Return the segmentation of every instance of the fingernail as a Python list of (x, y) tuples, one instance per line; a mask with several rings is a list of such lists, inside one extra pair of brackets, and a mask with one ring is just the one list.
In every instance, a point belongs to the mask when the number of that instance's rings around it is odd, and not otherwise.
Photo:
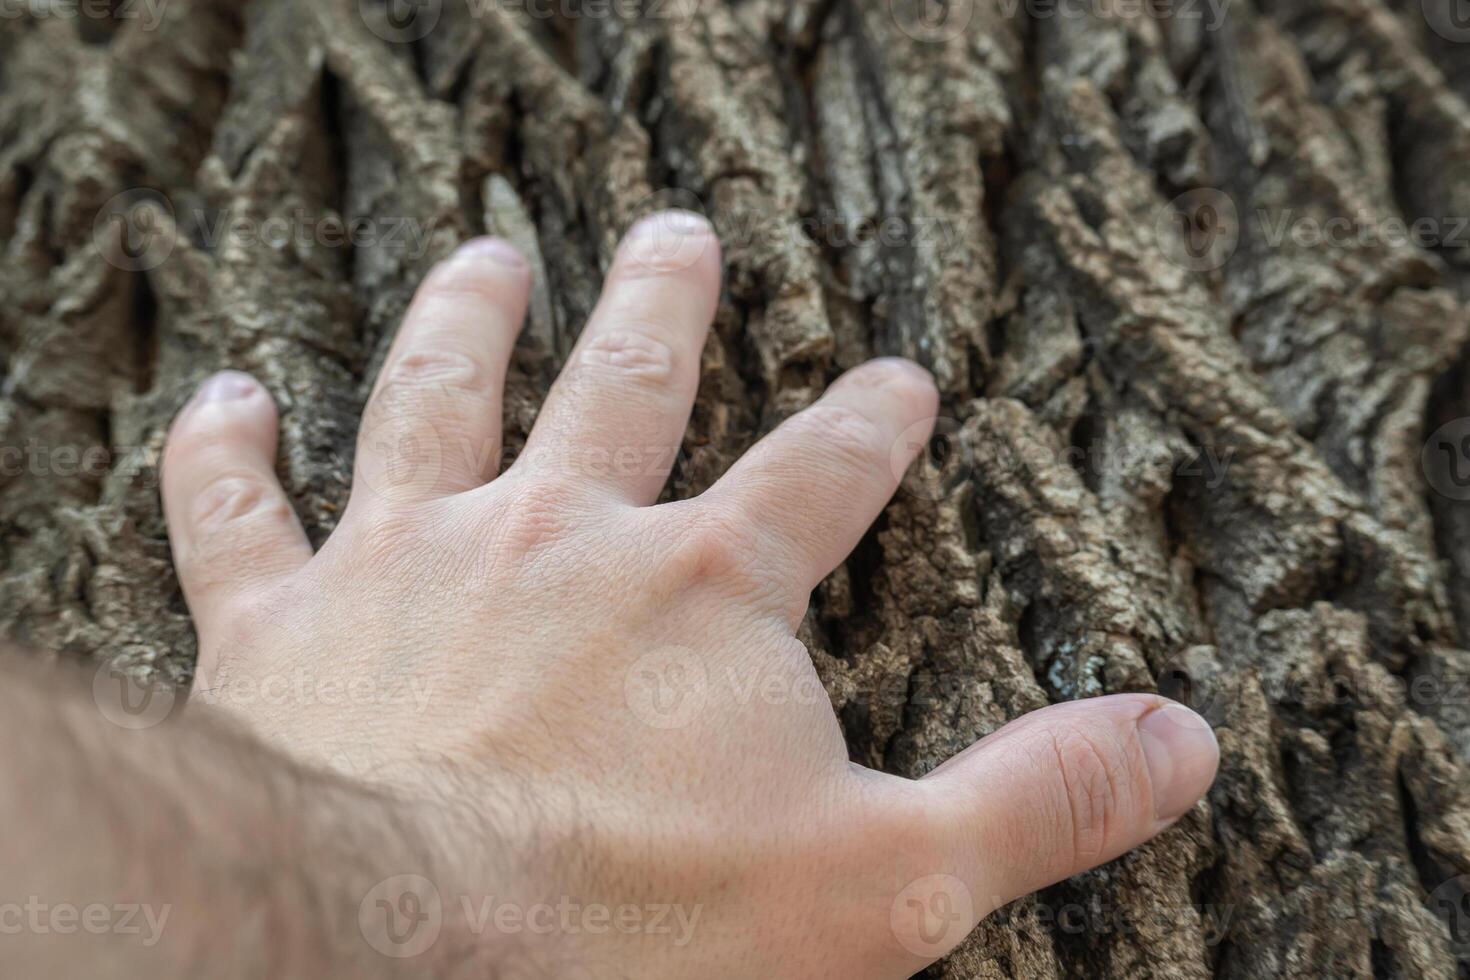
[(1217, 740), (1208, 723), (1196, 713), (1180, 705), (1170, 704), (1147, 713), (1139, 720), (1137, 727), (1150, 776), (1156, 817), (1161, 820), (1175, 819), (1188, 811), (1209, 788), (1217, 767), (1219, 752)]
[(221, 402), (242, 399), (254, 394), (259, 388), (258, 382), (251, 376), (242, 372), (226, 370), (215, 374), (202, 383), (194, 397), (194, 401), (198, 403)]
[(684, 210), (668, 210), (651, 214), (638, 221), (630, 230), (627, 237), (631, 240), (654, 234), (671, 234), (683, 236), (707, 235), (712, 233), (712, 227), (707, 219), (696, 213)]
[(491, 260), (512, 268), (524, 268), (527, 264), (523, 255), (509, 242), (504, 239), (491, 236), (469, 239), (457, 249), (453, 257), (457, 259), (466, 258)]

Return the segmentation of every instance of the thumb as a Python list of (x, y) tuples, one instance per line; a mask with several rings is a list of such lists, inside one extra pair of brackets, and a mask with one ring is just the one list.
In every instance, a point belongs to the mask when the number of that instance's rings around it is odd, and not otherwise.
[[(948, 861), (929, 878), (943, 896), (911, 896), (915, 909), (968, 907), (972, 921), (945, 938), (957, 943), (976, 921), (1010, 901), (1112, 859), (1152, 838), (1188, 811), (1210, 786), (1218, 763), (1218, 746), (1209, 725), (1193, 711), (1160, 696), (1129, 694), (1057, 704), (1026, 715), (964, 751), (915, 784)], [(916, 919), (917, 943), (933, 938)], [(956, 903), (953, 890), (968, 891)]]

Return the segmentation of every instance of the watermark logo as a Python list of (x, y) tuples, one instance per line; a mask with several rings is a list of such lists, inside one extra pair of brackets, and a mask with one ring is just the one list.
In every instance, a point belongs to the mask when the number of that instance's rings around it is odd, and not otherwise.
[(1455, 501), (1470, 501), (1470, 416), (1452, 420), (1438, 428), (1427, 440), (1421, 452), (1421, 467), (1430, 486), (1441, 495)]
[[(467, 452), (473, 447), (446, 445), (436, 425), (415, 407), (422, 404), (423, 386), (428, 373), (448, 365), (430, 365), (427, 361), (394, 362), (390, 361), (363, 415), (357, 440), (353, 489), (385, 501), (410, 499), (423, 488), (441, 487), (448, 451)], [(444, 394), (451, 394), (445, 385)]]
[(893, 934), (907, 951), (927, 960), (937, 959), (950, 951), (964, 939), (975, 921), (974, 903), (969, 889), (960, 879), (948, 874), (934, 874), (911, 882), (898, 895), (891, 906), (890, 923)]
[(624, 684), (625, 701), (632, 713), (642, 722), (654, 728), (668, 730), (686, 727), (698, 717), (709, 699), (709, 675), (704, 665), (693, 651), (686, 648), (671, 646), (650, 651), (637, 659), (626, 672)]
[(170, 685), (149, 682), (127, 671), (112, 660), (101, 664), (94, 675), (92, 687), (93, 699), (102, 715), (113, 724), (128, 730), (144, 730), (160, 724), (169, 717), (179, 699), (177, 689)]
[(1429, 904), (1447, 923), (1453, 948), (1462, 956), (1470, 952), (1470, 875), (1462, 874), (1447, 880), (1434, 889), (1429, 896)]
[(443, 0), (359, 0), (359, 12), (364, 22), (373, 33), (387, 42), (399, 44), (414, 43), (426, 37), (438, 24), (443, 12)]
[(940, 44), (951, 41), (966, 32), (973, 20), (975, 11), (975, 0), (888, 0), (890, 15), (900, 31), (912, 39), (921, 43)]
[(1446, 40), (1456, 43), (1463, 43), (1470, 40), (1470, 4), (1463, 0), (1421, 0), (1421, 9), (1426, 22), (1435, 33)]
[(94, 247), (109, 264), (128, 272), (145, 272), (158, 268), (169, 258), (175, 247), (173, 231), (176, 216), (172, 203), (160, 192), (146, 188), (133, 188), (117, 194), (106, 203), (94, 219), (93, 237)]
[(1212, 658), (1210, 647), (1187, 647), (1177, 653), (1158, 675), (1157, 684), (1159, 694), (1190, 709), (1216, 727), (1226, 723), (1227, 705), (1218, 666)]
[(940, 417), (915, 423), (902, 433), (890, 449), (890, 465), (892, 473), (904, 492), (922, 500), (934, 502), (946, 499), (969, 478), (973, 462), (972, 454), (961, 436), (962, 424), (955, 419)]
[(438, 938), (443, 922), (442, 900), (437, 887), (427, 878), (414, 874), (403, 874), (390, 877), (378, 883), (364, 896), (359, 909), (359, 925), (362, 934), (372, 948), (386, 956), (397, 958), (410, 958), (420, 955), (432, 947)]
[(628, 231), (627, 241), (635, 246), (631, 255), (654, 272), (680, 271), (694, 266), (712, 246), (712, 237), (708, 232), (710, 225), (704, 217), (705, 209), (697, 195), (681, 188), (664, 188), (649, 194), (634, 207), (635, 218)]
[(1179, 267), (1198, 272), (1212, 271), (1221, 267), (1230, 259), (1238, 247), (1240, 234), (1238, 211), (1232, 197), (1215, 188), (1196, 188), (1178, 196), (1158, 212), (1154, 225), (1155, 241), (1168, 259)]

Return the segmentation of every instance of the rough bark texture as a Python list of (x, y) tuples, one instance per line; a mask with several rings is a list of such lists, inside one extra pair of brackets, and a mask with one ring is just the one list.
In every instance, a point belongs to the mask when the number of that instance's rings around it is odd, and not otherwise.
[[(1445, 0), (1292, 0), (1023, 6), (992, 0), (668, 0), (633, 18), (604, 5), (429, 2), (409, 21), (371, 0), (165, 0), (129, 0), (108, 17), (66, 16), (58, 4), (0, 22), (0, 441), (11, 451), (0, 487), (0, 619), (22, 643), (188, 682), (194, 638), (172, 574), (155, 484), (163, 427), (195, 383), (221, 365), (255, 371), (283, 406), (282, 476), (315, 540), (329, 534), (346, 498), (358, 412), (415, 283), (457, 241), (488, 229), (510, 236), (536, 258), (538, 289), (509, 387), (508, 425), (515, 446), (589, 309), (617, 236), (641, 211), (672, 202), (708, 212), (728, 243), (726, 290), (672, 496), (698, 493), (770, 426), (812, 400), (836, 372), (876, 353), (915, 356), (939, 377), (947, 415), (935, 450), (850, 562), (819, 589), (803, 631), (859, 761), (914, 776), (1010, 719), (1053, 700), (1155, 688), (1194, 703), (1219, 727), (1223, 768), (1209, 801), (1152, 846), (1013, 906), (977, 930), (932, 977), (1467, 977), (1470, 969), (1470, 516), (1462, 476), (1470, 460), (1470, 386), (1470, 53)], [(1432, 241), (1367, 234), (1395, 220), (1435, 222)], [(1336, 218), (1352, 223), (1349, 237), (1291, 233)], [(329, 240), (333, 221), (372, 231), (353, 246)]]

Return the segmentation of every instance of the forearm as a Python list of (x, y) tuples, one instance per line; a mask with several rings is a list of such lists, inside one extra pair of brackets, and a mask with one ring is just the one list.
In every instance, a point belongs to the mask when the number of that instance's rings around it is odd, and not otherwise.
[(451, 962), (469, 949), (441, 919), (434, 948), (407, 959), (374, 949), (387, 941), (390, 952), (413, 951), (402, 939), (413, 924), (406, 918), (395, 937), (372, 934), (393, 925), (375, 899), (393, 901), (400, 892), (373, 888), (392, 876), (414, 874), (442, 886), (445, 863), (420, 805), (402, 802), (299, 768), (246, 736), (195, 716), (144, 731), (128, 731), (108, 723), (69, 668), (41, 668), (0, 658), (0, 937), (0, 972), (7, 976), (218, 977), (422, 976), (431, 961), (447, 975), (463, 964)]

